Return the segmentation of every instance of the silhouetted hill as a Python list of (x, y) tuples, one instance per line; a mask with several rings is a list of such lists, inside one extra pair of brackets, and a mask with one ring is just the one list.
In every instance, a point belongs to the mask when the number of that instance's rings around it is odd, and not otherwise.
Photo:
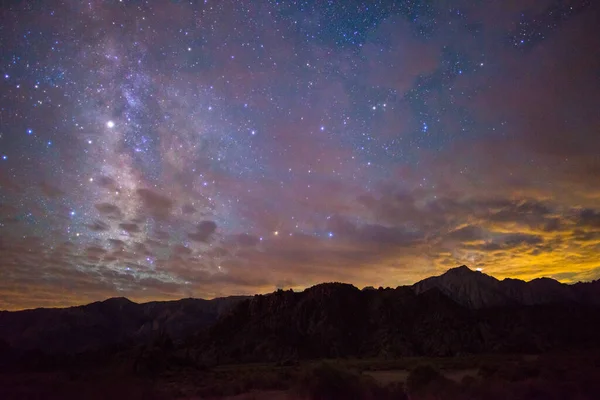
[(9, 353), (36, 350), (51, 354), (83, 352), (117, 345), (134, 347), (141, 344), (174, 342), (177, 349), (204, 363), (279, 361), (312, 358), (358, 357), (437, 356), (489, 352), (532, 352), (579, 347), (596, 347), (600, 341), (600, 281), (568, 285), (546, 278), (526, 282), (513, 279), (500, 280), (462, 266), (410, 286), (362, 290), (348, 284), (336, 283), (320, 284), (300, 292), (284, 291), (250, 297), (232, 297), (209, 300), (194, 299), (138, 304), (124, 298), (115, 298), (82, 306), (59, 309), (40, 309), (0, 313), (0, 352)]
[[(593, 305), (577, 304), (572, 302), (530, 305), (521, 305), (509, 298), (509, 305), (493, 302), (494, 308), (468, 308), (454, 301), (435, 286), (420, 293), (409, 287), (362, 291), (350, 285), (333, 283), (319, 285), (299, 293), (281, 291), (268, 295), (259, 295), (240, 303), (196, 341), (197, 354), (204, 363), (227, 363), (279, 361), (298, 359), (352, 357), (447, 356), (469, 353), (518, 352), (534, 353), (553, 350), (597, 347), (600, 341), (596, 334), (600, 328), (600, 308)], [(477, 273), (474, 280), (465, 285), (476, 294), (473, 299), (491, 299), (484, 292), (492, 277)], [(458, 269), (450, 272), (452, 278), (465, 275), (470, 279), (472, 271)]]
[(464, 306), (475, 309), (516, 305), (531, 305), (568, 303), (600, 305), (600, 281), (589, 282), (572, 285), (563, 284), (550, 278), (540, 278), (527, 282), (520, 280), (507, 278), (502, 281), (478, 271), (474, 271), (463, 265), (459, 267), (451, 269), (442, 275), (425, 279), (412, 286), (416, 293), (422, 293), (434, 287), (455, 301)]
[(125, 298), (113, 298), (86, 305), (66, 308), (48, 309), (44, 308), (14, 312), (0, 311), (0, 339), (15, 349), (24, 350), (39, 349), (47, 353), (58, 353), (65, 352), (74, 353), (126, 342), (144, 342), (156, 335), (164, 332), (174, 339), (182, 339), (211, 325), (225, 312), (245, 297), (239, 296), (209, 300), (193, 299), (137, 304)]

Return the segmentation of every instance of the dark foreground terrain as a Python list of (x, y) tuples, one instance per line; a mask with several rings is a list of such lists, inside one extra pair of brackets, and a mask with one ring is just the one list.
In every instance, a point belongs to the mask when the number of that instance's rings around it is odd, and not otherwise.
[(235, 399), (384, 399), (521, 399), (525, 400), (598, 399), (600, 394), (600, 353), (573, 354), (464, 356), (445, 358), (406, 358), (390, 360), (362, 359), (315, 360), (286, 365), (264, 363), (258, 364), (226, 365), (200, 368), (185, 362), (162, 350), (155, 349), (154, 357), (136, 365), (126, 354), (110, 363), (95, 366), (91, 363), (86, 365), (40, 366), (32, 371), (7, 371), (0, 375), (0, 399)]
[(138, 304), (122, 298), (64, 309), (43, 309), (0, 313), (0, 399), (66, 398), (191, 399), (209, 398), (270, 399), (600, 399), (600, 286), (598, 281), (567, 286), (547, 278), (533, 281), (499, 280), (463, 266), (411, 286), (360, 290), (344, 283), (321, 284), (299, 293), (281, 290), (268, 295), (207, 300), (194, 299)]

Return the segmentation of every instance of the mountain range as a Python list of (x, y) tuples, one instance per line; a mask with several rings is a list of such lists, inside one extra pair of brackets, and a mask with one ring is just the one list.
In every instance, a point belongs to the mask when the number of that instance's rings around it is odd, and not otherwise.
[(443, 356), (470, 353), (513, 352), (536, 352), (558, 349), (597, 347), (600, 342), (600, 281), (568, 285), (546, 278), (526, 282), (514, 279), (500, 280), (462, 266), (409, 286), (361, 290), (349, 284), (325, 283), (297, 292), (280, 290), (266, 295), (229, 297), (210, 300), (194, 299), (138, 304), (123, 298), (115, 298), (82, 306), (58, 309), (39, 309), (0, 313), (0, 352), (36, 351), (48, 354), (80, 353), (119, 345), (140, 346), (155, 342), (157, 337), (166, 337), (197, 362), (213, 364), (315, 358), (355, 357), (390, 357), (428, 355)]
[(41, 350), (48, 353), (76, 353), (129, 342), (145, 342), (155, 337), (158, 333), (165, 334), (174, 339), (182, 339), (209, 327), (236, 304), (247, 297), (233, 296), (208, 300), (187, 298), (175, 301), (152, 302), (139, 304), (122, 297), (109, 299), (87, 305), (64, 308), (42, 308), (12, 312), (0, 311), (0, 347), (8, 345), (15, 349), (26, 350)]
[(413, 290), (418, 294), (434, 288), (438, 289), (447, 296), (463, 306), (473, 309), (522, 305), (532, 305), (570, 303), (600, 305), (600, 280), (589, 282), (580, 282), (572, 285), (564, 284), (550, 278), (539, 278), (526, 282), (521, 280), (507, 278), (502, 281), (478, 271), (474, 271), (463, 265), (459, 267), (451, 269), (441, 276), (427, 278), (413, 285)]

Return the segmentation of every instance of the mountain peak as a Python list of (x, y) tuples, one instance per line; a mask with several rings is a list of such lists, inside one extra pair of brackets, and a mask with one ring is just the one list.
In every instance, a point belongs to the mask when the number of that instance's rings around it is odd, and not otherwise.
[(132, 306), (137, 306), (137, 303), (134, 302), (125, 297), (112, 297), (100, 302), (92, 303), (93, 304), (100, 304), (106, 307), (116, 308), (121, 309), (128, 308)]
[(101, 302), (104, 303), (123, 304), (134, 304), (134, 302), (129, 299), (125, 297), (111, 297)]
[(439, 276), (433, 278), (441, 279), (442, 280), (458, 282), (459, 281), (465, 281), (486, 282), (486, 284), (495, 284), (495, 282), (499, 282), (494, 276), (488, 275), (484, 273), (479, 270), (475, 270), (471, 269), (465, 265), (461, 265), (461, 266), (449, 269), (443, 274)]
[(461, 266), (449, 269), (446, 273), (442, 274), (444, 275), (448, 274), (453, 275), (464, 275), (473, 273), (473, 274), (478, 272), (480, 271), (475, 271), (471, 269), (467, 266), (465, 265), (461, 265)]
[(550, 278), (538, 278), (528, 282), (522, 280), (506, 278), (501, 281), (494, 277), (481, 272), (472, 270), (464, 265), (450, 269), (442, 275), (428, 278), (416, 283), (412, 287), (417, 294), (436, 288), (458, 303), (469, 308), (477, 309), (482, 308), (516, 305), (528, 305), (573, 302), (587, 302), (594, 303), (598, 301), (596, 295), (587, 296), (577, 292), (574, 288)]
[(488, 306), (497, 306), (511, 303), (511, 300), (504, 294), (499, 286), (499, 281), (493, 277), (477, 271), (473, 271), (465, 265), (450, 269), (442, 275), (428, 278), (413, 285), (413, 288), (417, 294), (422, 293), (433, 288), (437, 288), (443, 293), (458, 303), (470, 308), (482, 308)]

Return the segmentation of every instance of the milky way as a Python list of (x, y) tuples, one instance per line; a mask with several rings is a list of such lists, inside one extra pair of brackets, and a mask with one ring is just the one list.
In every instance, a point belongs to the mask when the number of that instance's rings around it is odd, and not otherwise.
[(301, 288), (324, 281), (345, 281), (356, 285), (393, 286), (405, 284), (463, 263), (500, 277), (534, 278), (547, 275), (566, 282), (600, 277), (600, 37), (595, 26), (600, 17), (600, 5), (590, 1), (525, 0), (356, 2), (220, 1), (120, 1), (4, 2), (0, 26), (0, 309), (77, 304), (122, 295), (138, 301), (265, 292), (280, 288)]

